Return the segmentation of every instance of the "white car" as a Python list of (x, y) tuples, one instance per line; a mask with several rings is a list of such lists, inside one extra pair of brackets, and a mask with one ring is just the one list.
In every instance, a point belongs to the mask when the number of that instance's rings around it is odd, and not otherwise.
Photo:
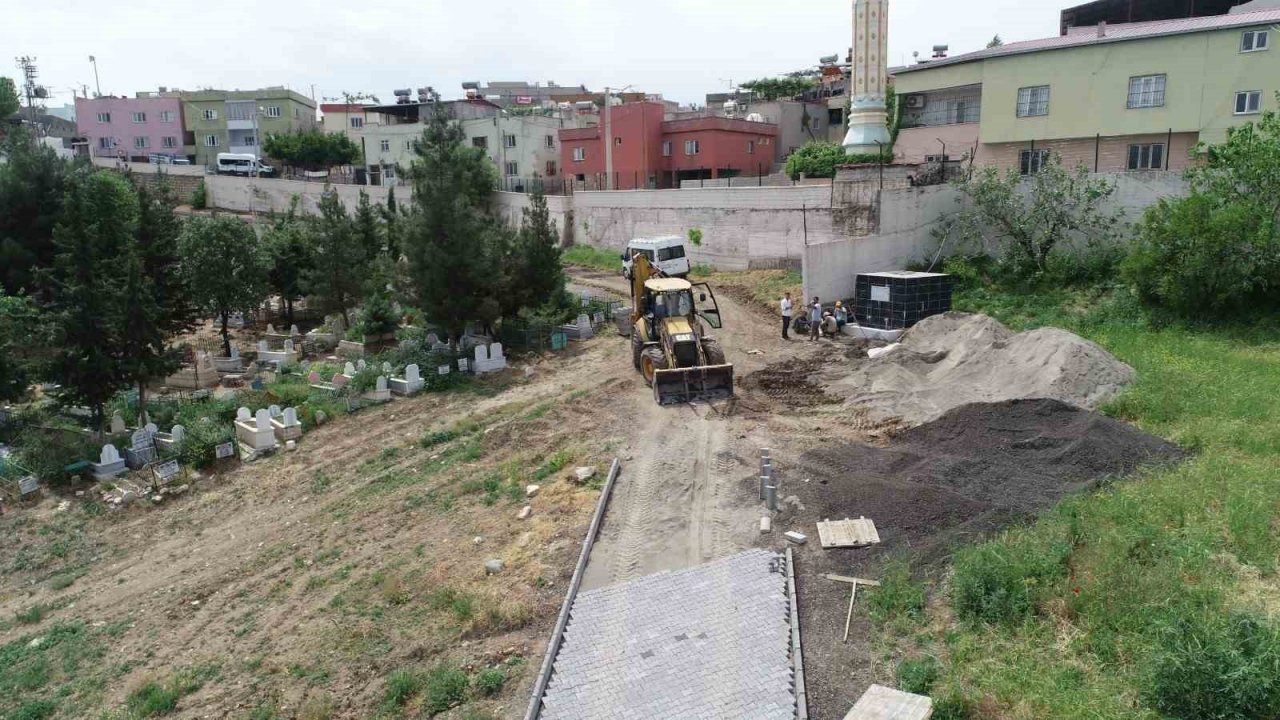
[(665, 236), (652, 238), (637, 238), (630, 241), (621, 256), (622, 264), (622, 275), (630, 280), (632, 263), (635, 254), (644, 254), (652, 265), (656, 266), (668, 277), (686, 277), (690, 271), (690, 264), (686, 253), (685, 238), (678, 236)]

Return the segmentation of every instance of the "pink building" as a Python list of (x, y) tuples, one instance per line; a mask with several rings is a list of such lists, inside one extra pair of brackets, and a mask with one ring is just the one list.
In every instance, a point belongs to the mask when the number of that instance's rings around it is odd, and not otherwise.
[(773, 161), (773, 145), (779, 129), (773, 124), (711, 116), (664, 121), (665, 106), (657, 102), (635, 102), (612, 107), (610, 114), (612, 157), (612, 177), (608, 177), (603, 111), (597, 126), (559, 130), (563, 174), (590, 189), (630, 189), (679, 187), (682, 180), (710, 179), (769, 174)]
[(179, 96), (150, 96), (141, 92), (137, 98), (118, 97), (76, 98), (77, 131), (86, 138), (90, 155), (97, 157), (113, 157), (136, 162), (147, 162), (150, 155), (159, 155), (186, 158), (191, 154), (188, 147), (194, 143), (187, 137)]

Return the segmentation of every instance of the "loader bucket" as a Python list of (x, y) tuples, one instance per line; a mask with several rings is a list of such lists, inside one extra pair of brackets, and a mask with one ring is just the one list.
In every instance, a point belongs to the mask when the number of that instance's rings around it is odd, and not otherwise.
[(653, 384), (654, 396), (658, 403), (663, 405), (690, 402), (696, 400), (712, 400), (728, 398), (733, 396), (734, 369), (732, 364), (724, 364), (685, 368), (655, 370)]

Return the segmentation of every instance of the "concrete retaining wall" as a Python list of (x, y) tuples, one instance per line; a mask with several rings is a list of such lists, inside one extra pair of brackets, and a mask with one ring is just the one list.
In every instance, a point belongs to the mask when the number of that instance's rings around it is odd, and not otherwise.
[[(254, 213), (283, 212), (288, 209), (293, 196), (297, 195), (300, 199), (300, 211), (309, 214), (318, 213), (318, 202), (325, 188), (325, 183), (290, 180), (246, 178), (226, 175), (211, 175), (205, 177), (209, 207), (238, 212)], [(352, 211), (358, 202), (360, 190), (365, 190), (369, 194), (371, 202), (380, 205), (385, 204), (389, 188), (383, 186), (333, 185), (347, 210)], [(397, 201), (408, 201), (408, 194), (406, 188), (397, 193)]]

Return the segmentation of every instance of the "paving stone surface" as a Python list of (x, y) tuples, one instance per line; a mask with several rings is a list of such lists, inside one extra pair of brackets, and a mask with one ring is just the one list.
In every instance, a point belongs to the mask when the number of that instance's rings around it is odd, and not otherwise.
[(551, 720), (690, 718), (703, 719), (739, 718), (792, 720), (795, 716), (785, 555), (757, 549), (688, 569), (657, 574), (582, 593), (576, 598), (543, 704), (542, 719)]

